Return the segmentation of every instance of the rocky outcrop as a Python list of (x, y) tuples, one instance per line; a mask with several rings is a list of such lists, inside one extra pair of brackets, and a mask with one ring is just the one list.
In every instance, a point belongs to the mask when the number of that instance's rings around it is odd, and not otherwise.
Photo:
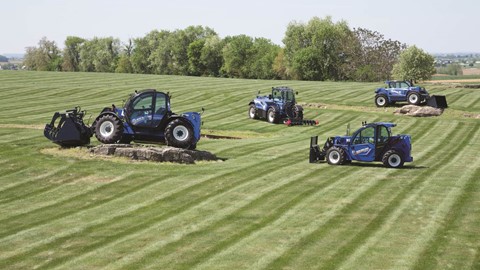
[(154, 147), (148, 146), (148, 147), (136, 145), (124, 144), (103, 144), (90, 149), (90, 152), (95, 155), (104, 155), (121, 157), (125, 157), (134, 160), (145, 160), (159, 162), (170, 162), (188, 164), (193, 164), (197, 161), (215, 161), (220, 159), (210, 152), (204, 151), (189, 150), (171, 147)]
[(430, 106), (422, 106), (410, 105), (406, 105), (394, 111), (394, 114), (402, 114), (415, 117), (421, 117), (438, 116), (442, 114), (443, 113), (443, 109), (439, 108), (435, 108)]

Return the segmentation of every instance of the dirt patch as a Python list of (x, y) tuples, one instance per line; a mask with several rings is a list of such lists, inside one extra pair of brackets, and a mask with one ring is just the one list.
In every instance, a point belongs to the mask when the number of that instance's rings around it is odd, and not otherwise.
[(193, 164), (200, 161), (224, 161), (225, 159), (219, 158), (215, 155), (207, 151), (189, 150), (165, 146), (161, 147), (148, 145), (132, 144), (111, 144), (109, 145), (90, 146), (66, 148), (59, 147), (43, 149), (42, 148), (41, 153), (50, 155), (80, 159), (102, 159), (127, 164), (133, 161), (141, 161), (164, 162), (170, 163)]
[(443, 109), (426, 106), (406, 105), (394, 111), (394, 114), (404, 115), (416, 117), (424, 117), (435, 116), (439, 116), (443, 113)]

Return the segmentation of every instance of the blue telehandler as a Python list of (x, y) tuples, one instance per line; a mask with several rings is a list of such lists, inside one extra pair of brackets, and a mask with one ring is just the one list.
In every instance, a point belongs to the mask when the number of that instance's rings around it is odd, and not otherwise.
[(140, 91), (135, 91), (127, 100), (122, 108), (118, 108), (113, 103), (111, 107), (105, 107), (95, 119), (91, 127), (87, 126), (83, 120), (86, 113), (78, 107), (72, 110), (68, 110), (64, 113), (56, 112), (50, 123), (45, 126), (44, 133), (45, 137), (57, 144), (66, 147), (86, 145), (90, 143), (90, 137), (94, 136), (101, 142), (105, 144), (122, 143), (128, 143), (132, 141), (161, 142), (174, 147), (189, 149), (195, 149), (197, 143), (200, 139), (201, 123), (201, 115), (197, 112), (188, 112), (180, 114), (176, 114), (171, 111), (170, 104), (171, 96), (167, 93), (157, 91), (152, 88)]
[(412, 162), (413, 158), (411, 155), (411, 135), (392, 135), (391, 128), (396, 126), (396, 124), (387, 122), (382, 122), (368, 123), (364, 122), (361, 127), (350, 136), (348, 127), (346, 136), (341, 136), (329, 137), (321, 149), (318, 143), (318, 136), (311, 137), (310, 144), (310, 152), (309, 159), (310, 163), (315, 163), (326, 159), (329, 164), (334, 165), (350, 164), (353, 160), (366, 162), (381, 161), (386, 167), (395, 168), (399, 168), (403, 166), (405, 162)]

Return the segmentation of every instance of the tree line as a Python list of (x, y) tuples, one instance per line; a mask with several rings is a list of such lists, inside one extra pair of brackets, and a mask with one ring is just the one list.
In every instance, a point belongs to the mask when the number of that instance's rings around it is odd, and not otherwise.
[[(62, 51), (53, 41), (43, 38), (39, 41), (38, 46), (26, 48), (24, 64), (29, 70), (50, 71), (114, 72), (125, 73), (206, 76), (257, 79), (278, 79), (350, 81), (379, 81), (389, 79), (393, 76), (401, 77), (400, 67), (394, 68), (395, 64), (399, 65), (400, 56), (408, 47), (399, 41), (384, 38), (380, 33), (362, 28), (350, 29), (345, 21), (333, 22), (331, 17), (320, 18), (314, 17), (307, 23), (292, 22), (288, 25), (283, 39), (284, 47), (275, 44), (265, 38), (254, 38), (246, 35), (228, 36), (222, 39), (212, 28), (200, 26), (192, 26), (174, 31), (154, 30), (142, 37), (130, 39), (125, 43), (116, 38), (110, 37), (86, 39), (74, 36), (67, 37)], [(429, 56), (421, 50), (414, 47), (418, 53)]]

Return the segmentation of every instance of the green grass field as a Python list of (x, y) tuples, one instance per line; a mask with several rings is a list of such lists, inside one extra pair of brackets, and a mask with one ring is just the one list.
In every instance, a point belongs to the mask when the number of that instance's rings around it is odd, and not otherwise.
[[(446, 95), (450, 107), (441, 117), (419, 118), (392, 115), (394, 108), (375, 108), (373, 101), (373, 92), (378, 83), (359, 83), (271, 81), (143, 75), (0, 71), (0, 269), (135, 269), (139, 268), (168, 269), (480, 269), (480, 119), (480, 89), (451, 88), (447, 85), (423, 85), (433, 94)], [(95, 117), (104, 106), (119, 105), (132, 90), (147, 88), (169, 91), (173, 94), (172, 107), (175, 112), (204, 109), (202, 133), (242, 137), (238, 140), (202, 139), (196, 148), (209, 151), (226, 160), (222, 162), (200, 162), (194, 165), (181, 165), (166, 163), (133, 162), (123, 159), (93, 158), (83, 149), (61, 149), (43, 137), (43, 128), (54, 112), (80, 105)], [(412, 135), (414, 162), (401, 169), (387, 169), (379, 163), (353, 163), (347, 167), (308, 163), (309, 137), (317, 134), (322, 143), (327, 136), (344, 134), (347, 123), (355, 130), (364, 121), (392, 121), (398, 124), (394, 132)], [(288, 85), (299, 92), (298, 101), (325, 104), (321, 109), (305, 108), (305, 118), (320, 120), (317, 127), (289, 127), (251, 120), (247, 116), (248, 103), (260, 89), (266, 95), (272, 86)], [(99, 144), (94, 137), (91, 144)]]

